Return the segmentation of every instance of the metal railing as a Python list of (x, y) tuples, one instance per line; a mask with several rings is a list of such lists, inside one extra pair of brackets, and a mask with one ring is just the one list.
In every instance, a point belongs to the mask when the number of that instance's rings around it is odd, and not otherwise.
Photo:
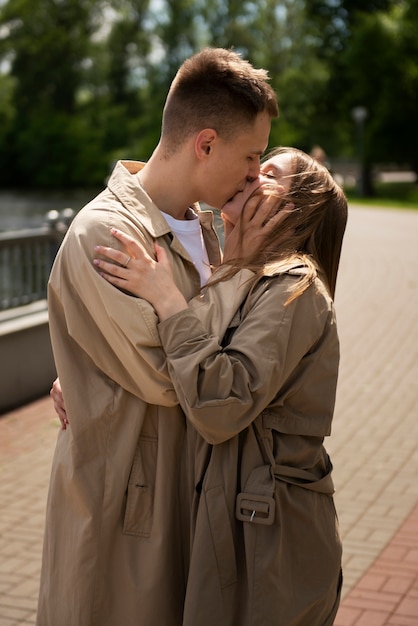
[(46, 298), (47, 284), (51, 267), (57, 251), (74, 213), (71, 209), (65, 209), (59, 213), (55, 211), (50, 211), (47, 216), (46, 225), (39, 228), (5, 232), (0, 234), (0, 311), (25, 305)]

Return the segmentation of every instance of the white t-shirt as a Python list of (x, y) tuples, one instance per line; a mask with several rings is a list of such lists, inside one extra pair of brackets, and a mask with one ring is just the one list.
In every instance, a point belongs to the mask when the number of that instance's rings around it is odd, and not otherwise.
[(201, 287), (206, 283), (211, 275), (211, 270), (207, 252), (204, 241), (200, 223), (198, 216), (194, 210), (190, 208), (189, 213), (192, 219), (182, 220), (178, 220), (167, 214), (162, 211), (161, 212), (171, 229), (188, 253), (200, 275)]

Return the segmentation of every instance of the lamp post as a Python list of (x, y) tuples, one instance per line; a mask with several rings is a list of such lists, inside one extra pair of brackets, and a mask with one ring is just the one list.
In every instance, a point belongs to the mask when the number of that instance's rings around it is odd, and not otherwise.
[(357, 184), (358, 188), (358, 192), (360, 196), (366, 195), (366, 175), (365, 152), (364, 131), (365, 121), (368, 115), (367, 109), (363, 106), (358, 106), (352, 109), (352, 116), (355, 122), (357, 130), (358, 142), (359, 172)]

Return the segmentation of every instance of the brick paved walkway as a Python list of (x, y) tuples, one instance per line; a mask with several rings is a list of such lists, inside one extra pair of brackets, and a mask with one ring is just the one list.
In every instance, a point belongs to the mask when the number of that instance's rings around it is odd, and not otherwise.
[[(336, 302), (342, 354), (340, 379), (333, 432), (327, 446), (335, 465), (336, 501), (344, 543), (344, 587), (342, 604), (334, 626), (418, 626), (418, 269), (418, 212), (393, 211), (353, 208), (350, 212), (349, 224), (344, 247)], [(48, 397), (42, 399), (0, 418), (0, 626), (35, 625), (35, 620), (46, 497), (50, 466), (58, 425)]]
[(418, 416), (418, 212), (392, 211), (378, 211), (371, 209), (351, 209), (344, 247), (336, 303), (342, 353), (340, 380), (333, 431), (328, 447), (335, 466), (336, 500), (344, 542), (344, 583), (343, 602), (334, 626), (418, 626), (418, 620)]

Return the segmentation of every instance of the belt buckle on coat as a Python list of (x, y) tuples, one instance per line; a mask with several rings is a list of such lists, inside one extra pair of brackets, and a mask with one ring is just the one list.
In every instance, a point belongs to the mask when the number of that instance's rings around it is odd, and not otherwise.
[(275, 514), (275, 502), (273, 497), (264, 496), (242, 492), (237, 495), (236, 502), (236, 515), (237, 519), (246, 522), (265, 525), (270, 525), (273, 523)]

